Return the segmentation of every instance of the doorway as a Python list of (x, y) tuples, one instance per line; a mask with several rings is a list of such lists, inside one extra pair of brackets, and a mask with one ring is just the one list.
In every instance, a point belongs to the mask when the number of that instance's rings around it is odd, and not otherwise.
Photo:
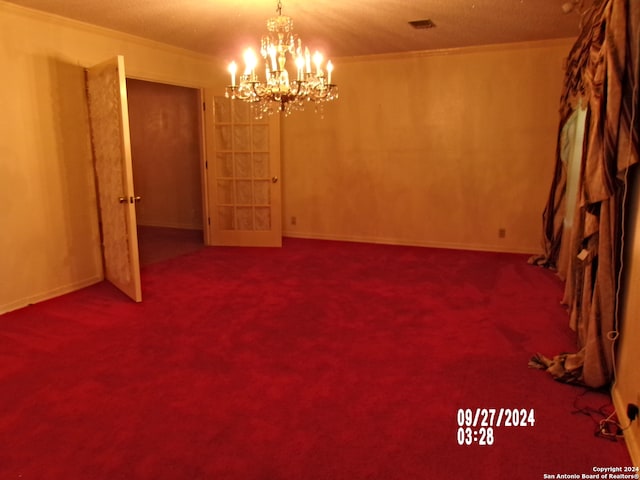
[(136, 194), (142, 199), (136, 206), (137, 227), (141, 265), (147, 265), (201, 249), (205, 247), (203, 224), (203, 199), (201, 165), (202, 158), (200, 93), (197, 89), (128, 78), (127, 84), (133, 175)]

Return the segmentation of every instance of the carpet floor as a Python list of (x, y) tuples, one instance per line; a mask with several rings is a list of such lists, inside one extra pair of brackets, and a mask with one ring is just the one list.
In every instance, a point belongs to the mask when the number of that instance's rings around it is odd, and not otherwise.
[[(537, 351), (549, 356), (575, 348), (575, 336), (568, 327), (568, 316), (559, 303), (563, 286), (553, 273), (527, 264), (522, 255), (291, 239), (285, 239), (283, 248), (204, 248), (142, 268), (143, 302), (135, 305), (106, 282), (0, 316), (0, 479), (145, 479), (280, 480), (543, 479), (547, 475), (593, 474), (593, 467), (631, 465), (624, 443), (594, 436), (597, 422), (612, 410), (609, 395), (555, 382), (546, 373), (528, 368), (528, 359)], [(525, 410), (520, 426), (506, 426), (506, 419)], [(485, 416), (482, 409), (496, 409), (496, 417)]]

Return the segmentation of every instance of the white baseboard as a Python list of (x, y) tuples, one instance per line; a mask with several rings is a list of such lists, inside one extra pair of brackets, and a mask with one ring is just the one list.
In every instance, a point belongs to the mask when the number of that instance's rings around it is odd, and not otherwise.
[(57, 297), (89, 286), (100, 282), (105, 279), (102, 275), (92, 277), (76, 282), (30, 296), (16, 300), (6, 304), (0, 305), (0, 314), (6, 313), (15, 310), (37, 303)]
[(146, 227), (167, 228), (187, 230), (203, 230), (203, 226), (201, 225), (176, 224), (159, 223), (138, 222), (138, 227)]
[(498, 246), (474, 244), (462, 244), (441, 242), (432, 242), (408, 241), (404, 239), (377, 237), (351, 236), (320, 234), (283, 230), (283, 237), (314, 239), (340, 241), (381, 244), (407, 246), (411, 246), (460, 250), (484, 251), (502, 253), (532, 254), (537, 253), (527, 249), (512, 249)]

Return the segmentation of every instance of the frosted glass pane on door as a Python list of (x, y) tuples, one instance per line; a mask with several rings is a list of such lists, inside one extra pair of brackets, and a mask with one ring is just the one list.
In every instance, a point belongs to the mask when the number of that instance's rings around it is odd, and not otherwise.
[(251, 107), (249, 104), (242, 102), (235, 102), (233, 110), (232, 120), (234, 124), (241, 123), (247, 123), (251, 122), (252, 118), (251, 111)]
[(237, 229), (242, 230), (253, 230), (253, 207), (237, 207), (236, 211)]
[(251, 126), (235, 126), (233, 130), (233, 147), (235, 151), (250, 152), (251, 150)]
[(256, 180), (254, 183), (254, 196), (255, 204), (265, 206), (270, 205), (270, 201), (271, 181), (261, 180)]
[(233, 153), (216, 153), (216, 161), (217, 177), (233, 177)]
[(231, 107), (230, 100), (225, 98), (214, 101), (214, 111), (216, 123), (229, 123), (231, 120)]
[(260, 152), (267, 152), (269, 149), (269, 130), (267, 125), (256, 125), (253, 129), (253, 151)]
[(250, 153), (237, 153), (235, 156), (235, 165), (236, 163), (235, 176), (237, 178), (252, 178), (252, 159)]
[(225, 204), (229, 205), (234, 203), (233, 180), (217, 180), (217, 198), (219, 204)]
[(271, 229), (271, 209), (268, 207), (255, 207), (255, 230), (262, 231), (267, 231)]
[(233, 207), (218, 207), (218, 218), (219, 228), (222, 230), (234, 230), (234, 211)]
[(237, 180), (237, 204), (249, 205), (253, 204), (253, 199), (252, 182), (249, 180)]
[(217, 150), (233, 150), (232, 137), (232, 127), (225, 125), (217, 125), (215, 128), (215, 141)]
[(255, 178), (266, 178), (270, 176), (269, 171), (269, 153), (254, 153), (253, 158), (253, 173)]

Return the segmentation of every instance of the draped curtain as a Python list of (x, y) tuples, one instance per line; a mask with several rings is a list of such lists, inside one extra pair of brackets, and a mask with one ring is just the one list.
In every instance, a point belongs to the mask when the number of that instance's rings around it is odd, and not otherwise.
[[(569, 310), (571, 327), (577, 334), (577, 352), (548, 358), (539, 354), (532, 359), (531, 365), (548, 370), (557, 380), (598, 388), (611, 383), (613, 375), (613, 344), (616, 334), (617, 292), (620, 263), (622, 211), (627, 170), (638, 161), (638, 117), (632, 118), (638, 103), (635, 89), (638, 75), (638, 66), (633, 53), (637, 51), (638, 10), (629, 8), (629, 0), (595, 0), (583, 15), (583, 27), (568, 56), (563, 91), (561, 97), (556, 166), (548, 200), (543, 216), (543, 256), (531, 258), (531, 262), (558, 270), (559, 276), (565, 280), (564, 304)], [(585, 132), (578, 185), (577, 203), (571, 229), (564, 229), (567, 191), (567, 170), (561, 158), (563, 129), (580, 101), (586, 108)]]

